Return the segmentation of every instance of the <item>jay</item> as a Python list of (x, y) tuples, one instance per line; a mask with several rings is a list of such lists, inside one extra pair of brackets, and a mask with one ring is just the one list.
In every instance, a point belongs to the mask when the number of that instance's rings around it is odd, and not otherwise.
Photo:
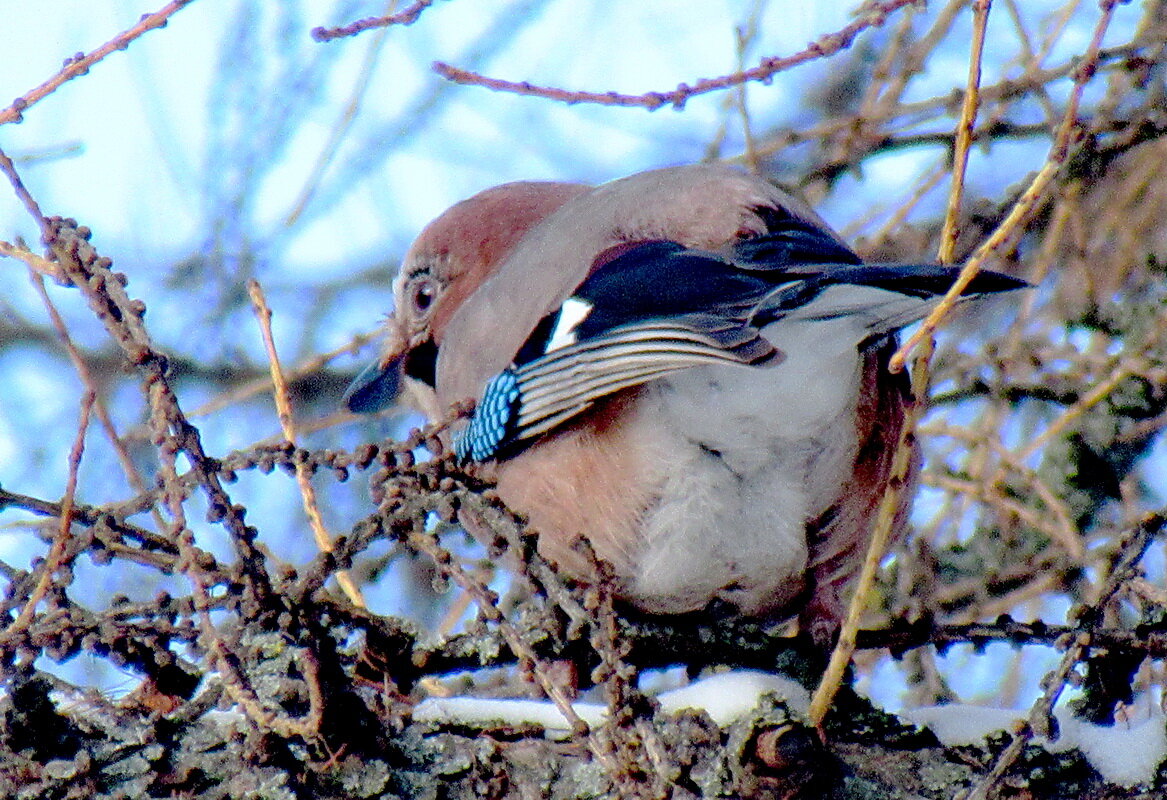
[[(843, 616), (846, 584), (857, 573), (909, 403), (907, 377), (887, 370), (897, 330), (924, 317), (955, 280), (958, 269), (933, 265), (865, 264), (813, 210), (763, 179), (722, 165), (692, 165), (644, 172), (594, 188), (576, 184), (524, 182), (501, 185), (455, 205), (425, 228), (409, 250), (393, 287), (396, 304), (383, 354), (350, 387), (344, 401), (350, 410), (367, 413), (387, 405), (398, 378), (414, 405), (436, 421), (459, 401), (477, 400), (474, 416), (451, 434), (455, 451), (463, 461), (495, 461), (498, 495), (538, 532), (540, 551), (562, 570), (586, 581), (592, 566), (574, 543), (582, 536), (613, 569), (621, 599), (649, 614), (678, 614), (714, 608), (761, 618), (798, 617), (818, 643), (827, 645)], [(970, 299), (1027, 285), (1003, 274), (981, 272), (963, 293)]]

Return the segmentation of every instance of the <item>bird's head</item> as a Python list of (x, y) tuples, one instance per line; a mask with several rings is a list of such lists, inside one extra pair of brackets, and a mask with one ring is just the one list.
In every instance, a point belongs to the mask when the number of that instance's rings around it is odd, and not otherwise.
[(456, 204), (426, 226), (405, 255), (393, 286), (396, 309), (386, 322), (386, 338), (377, 359), (358, 375), (344, 395), (344, 405), (351, 411), (368, 414), (390, 406), (404, 388), (413, 404), (434, 419), (442, 413), (434, 396), (435, 366), (447, 323), (462, 303), (493, 275), (526, 234), (572, 198), (590, 189), (583, 184), (550, 182), (515, 182), (491, 188)]

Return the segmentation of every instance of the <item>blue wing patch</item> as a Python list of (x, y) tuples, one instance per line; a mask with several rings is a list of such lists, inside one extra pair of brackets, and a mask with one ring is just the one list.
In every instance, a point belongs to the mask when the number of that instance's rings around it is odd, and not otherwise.
[(459, 460), (464, 461), (470, 460), (483, 461), (495, 456), (514, 426), (515, 414), (521, 394), (514, 370), (508, 369), (496, 375), (485, 386), (483, 394), (467, 427), (454, 436), (454, 449)]

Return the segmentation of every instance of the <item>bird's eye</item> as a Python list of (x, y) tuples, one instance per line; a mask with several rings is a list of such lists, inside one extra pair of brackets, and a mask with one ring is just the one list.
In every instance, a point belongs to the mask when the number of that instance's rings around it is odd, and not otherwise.
[(435, 288), (431, 280), (423, 280), (413, 287), (412, 294), (412, 302), (415, 310), (420, 313), (428, 311), (434, 300), (436, 295)]

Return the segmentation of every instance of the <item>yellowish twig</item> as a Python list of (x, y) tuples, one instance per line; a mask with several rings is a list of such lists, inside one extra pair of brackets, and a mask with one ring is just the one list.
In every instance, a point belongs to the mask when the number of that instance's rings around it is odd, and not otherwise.
[[(998, 507), (1001, 513), (1015, 515), (1027, 524), (1061, 544), (1074, 561), (1080, 561), (1086, 556), (1082, 539), (1064, 500), (1031, 469), (998, 441), (989, 439), (984, 431), (931, 423), (920, 431), (922, 435), (954, 438), (969, 448), (979, 444), (983, 446), (984, 457), (973, 468), (966, 470), (974, 478), (966, 481), (936, 470), (925, 472), (922, 479), (926, 484)], [(1037, 497), (1045, 508), (1034, 508), (1006, 495), (1002, 487), (1007, 471), (1016, 474)], [(999, 460), (996, 464), (989, 464), (989, 455)], [(958, 519), (962, 511), (952, 517)]]
[[(210, 415), (274, 388), (270, 377), (259, 378), (240, 385), (195, 408), (187, 414), (188, 418), (195, 418)], [(379, 331), (356, 335), (348, 342), (334, 349), (314, 356), (302, 362), (290, 370), (284, 372), (285, 379), (293, 381), (317, 371), (339, 355), (346, 353), (354, 353), (366, 344), (381, 335)]]
[(1102, 13), (1089, 46), (1074, 72), (1074, 87), (1045, 164), (1013, 207), (1007, 217), (966, 262), (957, 280), (943, 299), (917, 330), (892, 357), (890, 366), (893, 371), (902, 371), (907, 354), (933, 333), (960, 298), (961, 294), (973, 279), (986, 259), (1007, 242), (1014, 232), (1020, 228), (1043, 197), (1046, 189), (1067, 160), (1077, 129), (1077, 114), (1085, 87), (1097, 69), (1102, 39), (1111, 21), (1116, 0), (1105, 0), (1101, 3)]
[(1057, 417), (1040, 435), (1036, 437), (1016, 455), (1016, 460), (1023, 461), (1045, 446), (1088, 410), (1106, 398), (1118, 385), (1129, 377), (1144, 372), (1148, 366), (1146, 359), (1140, 355), (1129, 358), (1122, 358), (1107, 377), (1095, 385)]
[(1039, 601), (1064, 582), (1064, 572), (1060, 569), (1052, 568), (1024, 577), (1024, 583), (1011, 591), (998, 595), (992, 595), (989, 599), (981, 598), (974, 606), (952, 613), (947, 620), (953, 624), (971, 623), (979, 620), (994, 619), (1000, 615), (1011, 613), (1016, 615), (1017, 609), (1026, 603)]
[(1035, 177), (1020, 199), (1016, 202), (1006, 218), (965, 263), (960, 274), (947, 294), (921, 324), (919, 329), (908, 339), (892, 357), (889, 368), (893, 371), (902, 371), (908, 353), (932, 336), (943, 320), (960, 299), (963, 292), (975, 277), (984, 262), (997, 250), (1002, 247), (1031, 212), (1043, 195), (1046, 188), (1060, 169), (1060, 162), (1049, 161)]
[(953, 178), (941, 238), (939, 257), (941, 263), (947, 264), (953, 262), (959, 229), (958, 224), (969, 150), (973, 135), (978, 110), (982, 60), (988, 16), (992, 0), (977, 0), (974, 4), (974, 27), (967, 86), (955, 138), (953, 157)]
[[(838, 639), (823, 676), (812, 698), (808, 714), (813, 725), (817, 726), (821, 724), (841, 683), (856, 647), (857, 632), (884, 553), (894, 530), (902, 496), (912, 467), (916, 424), (924, 405), (917, 400), (908, 407), (895, 451), (890, 478), (881, 500), (863, 565), (856, 583)], [(926, 383), (928, 370), (920, 363), (919, 369), (914, 370), (913, 391), (917, 382)], [(921, 392), (915, 396), (923, 397), (925, 393)]]
[(33, 252), (26, 247), (17, 244), (15, 245), (5, 241), (0, 241), (0, 255), (16, 259), (22, 262), (35, 272), (45, 276), (59, 283), (67, 281), (59, 265)]
[[(271, 329), (271, 312), (258, 281), (253, 279), (248, 282), (249, 294), (260, 325), (269, 361), (279, 422), (287, 442), (295, 444), (296, 434), (287, 383), (280, 364)], [(314, 488), (311, 483), (307, 464), (296, 462), (296, 478), (302, 497), (304, 509), (311, 525), (317, 546), (324, 553), (332, 552), (333, 546), (332, 538), (326, 529), (318, 507)], [(335, 574), (338, 583), (353, 604), (363, 608), (365, 604), (359, 588), (347, 570), (339, 570)]]
[[(894, 530), (901, 505), (901, 498), (911, 473), (915, 449), (915, 429), (923, 410), (930, 374), (928, 367), (933, 348), (933, 343), (929, 333), (925, 346), (919, 352), (912, 378), (914, 401), (907, 409), (894, 454), (890, 478), (882, 497), (863, 564), (838, 639), (823, 676), (812, 699), (808, 715), (813, 725), (821, 724), (841, 683), (855, 650), (858, 630), (881, 562)], [(974, 34), (967, 89), (956, 135), (952, 186), (943, 231), (940, 258), (945, 263), (951, 261), (955, 244), (959, 209), (969, 148), (973, 135), (978, 104), (981, 64), (990, 0), (977, 0), (974, 6)], [(959, 278), (970, 282), (976, 270), (966, 276), (966, 269)]]

